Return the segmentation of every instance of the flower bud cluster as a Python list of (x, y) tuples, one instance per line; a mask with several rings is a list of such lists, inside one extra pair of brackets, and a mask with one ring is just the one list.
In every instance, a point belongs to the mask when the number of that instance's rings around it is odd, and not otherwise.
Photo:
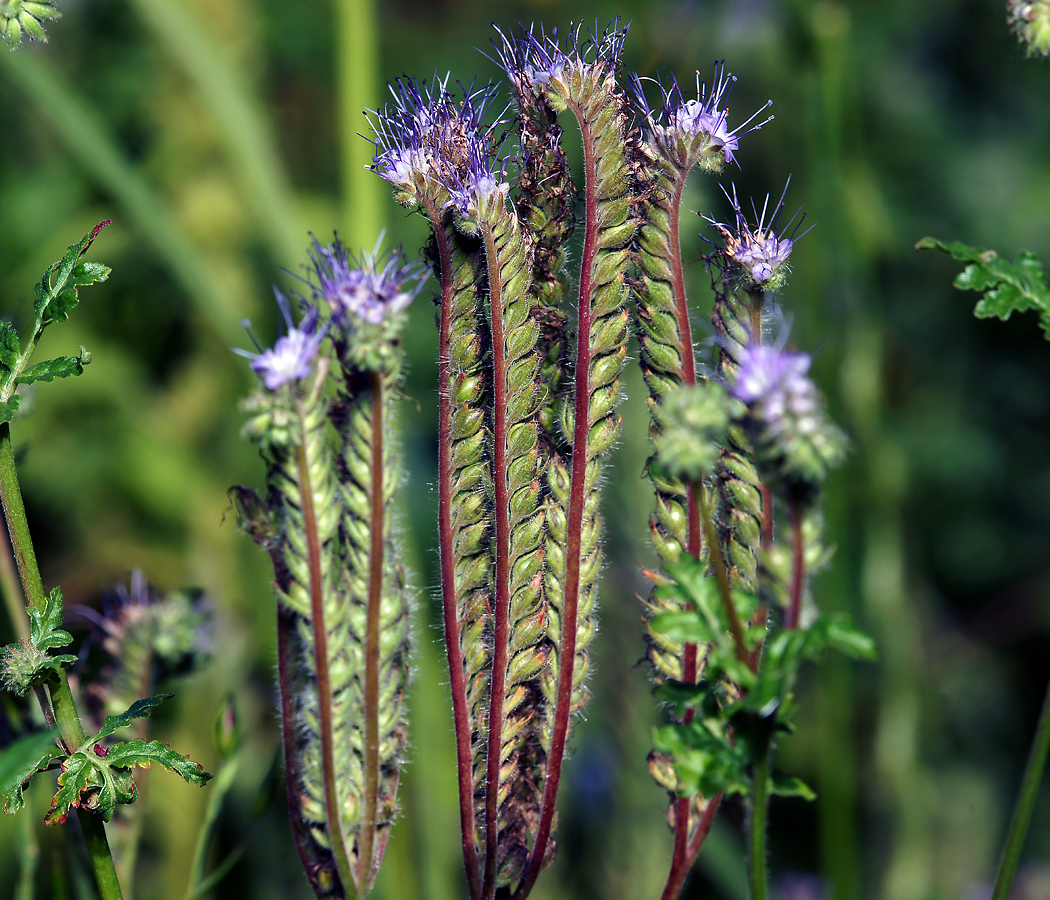
[(0, 37), (6, 40), (12, 49), (18, 48), (23, 33), (43, 42), (48, 40), (42, 26), (42, 20), (59, 18), (61, 14), (50, 0), (0, 0)]
[(276, 391), (286, 384), (306, 379), (313, 370), (323, 339), (330, 337), (341, 355), (368, 370), (390, 370), (393, 348), (404, 326), (404, 312), (421, 287), (424, 272), (418, 264), (404, 264), (399, 252), (378, 253), (378, 248), (356, 260), (337, 237), (330, 245), (322, 245), (315, 237), (309, 253), (312, 265), (305, 282), (310, 289), (311, 297), (296, 296), (304, 314), (298, 325), (293, 324), (289, 301), (280, 291), (275, 291), (279, 308), (286, 325), (286, 333), (278, 339), (272, 348), (253, 353), (241, 350), (235, 351), (251, 360), (251, 367), (262, 379), (267, 391)]

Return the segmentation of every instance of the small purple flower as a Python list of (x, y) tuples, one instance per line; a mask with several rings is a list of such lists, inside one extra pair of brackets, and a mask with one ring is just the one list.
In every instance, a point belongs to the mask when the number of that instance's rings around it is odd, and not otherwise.
[(581, 30), (579, 26), (565, 38), (564, 47), (559, 43), (557, 28), (548, 34), (541, 25), (539, 35), (519, 24), (517, 35), (509, 36), (499, 29), (500, 45), (496, 45), (497, 61), (506, 71), (520, 93), (530, 90), (551, 92), (563, 100), (569, 99), (569, 74), (574, 73), (595, 75), (607, 68), (612, 69), (620, 59), (629, 25), (621, 26), (618, 17), (598, 37), (597, 22), (589, 37), (581, 40)]
[(781, 228), (780, 221), (789, 180), (789, 176), (779, 201), (770, 213), (768, 206), (768, 193), (759, 214), (752, 205), (757, 224), (751, 225), (742, 211), (734, 186), (732, 195), (723, 190), (732, 205), (735, 223), (731, 226), (707, 219), (721, 234), (724, 242), (723, 255), (742, 269), (755, 284), (774, 289), (781, 285), (787, 272), (787, 263), (796, 241), (807, 232), (797, 233), (805, 218), (800, 207)]
[(740, 137), (760, 128), (771, 120), (771, 116), (756, 124), (751, 124), (760, 113), (771, 105), (770, 100), (736, 129), (729, 130), (727, 104), (736, 78), (726, 71), (724, 61), (715, 65), (715, 77), (710, 88), (700, 81), (700, 73), (696, 74), (696, 99), (685, 100), (676, 78), (672, 76), (668, 86), (650, 78), (660, 89), (662, 99), (657, 110), (650, 108), (642, 84), (643, 79), (636, 75), (631, 78), (631, 88), (641, 112), (649, 126), (651, 142), (659, 153), (684, 169), (698, 164), (705, 169), (717, 171), (726, 163), (733, 163)]
[(311, 273), (317, 281), (309, 281), (316, 296), (330, 307), (335, 318), (348, 318), (356, 324), (380, 325), (405, 309), (421, 288), (423, 273), (419, 264), (404, 265), (399, 251), (378, 254), (378, 242), (373, 252), (362, 254), (360, 261), (348, 253), (344, 244), (337, 238), (327, 246), (322, 246), (315, 236), (309, 254), (313, 267)]
[(792, 397), (804, 395), (811, 391), (811, 384), (807, 376), (811, 361), (809, 354), (788, 352), (779, 347), (754, 343), (744, 346), (739, 353), (736, 377), (730, 388), (730, 394), (749, 406), (762, 400), (773, 419), (782, 413)]
[(275, 288), (278, 305), (287, 325), (287, 333), (276, 341), (273, 348), (264, 350), (257, 354), (234, 347), (234, 352), (251, 360), (250, 366), (263, 380), (265, 387), (273, 392), (289, 381), (305, 378), (311, 373), (314, 359), (327, 328), (318, 328), (318, 318), (315, 312), (308, 313), (298, 327), (293, 326), (287, 298)]

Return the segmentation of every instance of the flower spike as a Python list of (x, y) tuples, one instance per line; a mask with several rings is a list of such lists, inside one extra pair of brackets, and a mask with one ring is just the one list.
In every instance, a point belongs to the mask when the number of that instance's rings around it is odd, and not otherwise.
[(662, 100), (657, 109), (651, 108), (645, 95), (641, 77), (634, 75), (629, 83), (638, 106), (650, 130), (649, 141), (656, 153), (686, 171), (696, 164), (706, 171), (719, 172), (725, 164), (734, 162), (740, 137), (759, 129), (774, 117), (770, 116), (756, 124), (751, 124), (773, 101), (769, 101), (733, 130), (728, 128), (728, 102), (736, 77), (727, 72), (723, 61), (715, 65), (715, 76), (710, 87), (700, 81), (700, 73), (696, 72), (696, 99), (685, 100), (676, 78), (672, 76), (667, 86), (655, 79), (646, 79), (658, 85)]
[(520, 24), (518, 35), (510, 37), (497, 28), (502, 44), (496, 47), (497, 63), (504, 68), (521, 93), (527, 88), (545, 93), (556, 108), (562, 108), (578, 92), (579, 82), (598, 77), (600, 73), (614, 69), (621, 55), (629, 25), (621, 25), (618, 16), (599, 37), (597, 25), (587, 38), (581, 39), (581, 25), (571, 32), (562, 43), (555, 28), (548, 34), (541, 25), (538, 36), (531, 26), (528, 30)]

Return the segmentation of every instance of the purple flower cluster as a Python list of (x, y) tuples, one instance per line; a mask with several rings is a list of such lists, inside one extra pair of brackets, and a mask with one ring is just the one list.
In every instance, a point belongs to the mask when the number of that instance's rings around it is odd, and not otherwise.
[(716, 65), (715, 77), (710, 87), (700, 81), (700, 73), (696, 74), (696, 99), (685, 100), (676, 78), (672, 76), (668, 86), (654, 79), (648, 79), (659, 86), (662, 101), (656, 110), (650, 107), (643, 88), (643, 79), (636, 75), (631, 78), (631, 88), (650, 131), (650, 141), (659, 154), (686, 170), (699, 163), (705, 169), (718, 171), (724, 163), (734, 163), (739, 137), (763, 127), (772, 117), (752, 125), (756, 117), (770, 105), (770, 100), (741, 125), (731, 131), (728, 125), (728, 101), (736, 78), (726, 71), (724, 62)]
[(287, 328), (286, 334), (278, 338), (273, 348), (261, 350), (257, 355), (236, 347), (233, 351), (251, 360), (250, 366), (263, 380), (265, 387), (272, 392), (290, 381), (305, 378), (311, 373), (314, 359), (328, 327), (318, 327), (319, 320), (315, 310), (308, 313), (298, 327), (293, 326), (288, 300), (281, 292), (275, 289), (277, 303)]
[(770, 213), (768, 208), (769, 198), (767, 194), (760, 214), (752, 208), (758, 224), (751, 225), (742, 211), (734, 186), (732, 194), (725, 192), (732, 206), (735, 221), (733, 226), (706, 219), (721, 233), (724, 243), (723, 251), (724, 257), (740, 267), (755, 284), (772, 289), (779, 287), (787, 273), (787, 263), (795, 243), (802, 235), (797, 232), (805, 218), (800, 207), (781, 228), (780, 222), (786, 192), (790, 181), (789, 177), (779, 201)]
[(420, 290), (424, 274), (419, 264), (404, 264), (399, 251), (378, 254), (378, 246), (358, 260), (348, 253), (344, 244), (338, 238), (325, 247), (315, 237), (309, 253), (312, 264), (311, 274), (316, 281), (309, 281), (316, 298), (326, 303), (337, 321), (349, 320), (352, 325), (380, 325), (405, 309)]
[(479, 89), (460, 87), (464, 98), (458, 101), (447, 88), (447, 77), (443, 80), (435, 79), (429, 87), (421, 87), (413, 78), (398, 79), (390, 88), (393, 100), (381, 110), (374, 111), (369, 119), (375, 134), (376, 155), (373, 160), (373, 170), (404, 193), (403, 202), (417, 202), (425, 196), (442, 203), (446, 201), (447, 183), (451, 176), (463, 180), (479, 150), (488, 146), (483, 120), (496, 91), (496, 86), (491, 84)]
[(789, 352), (779, 347), (753, 343), (743, 347), (739, 354), (737, 375), (729, 391), (734, 397), (749, 406), (761, 402), (771, 420), (777, 420), (790, 407), (794, 408), (795, 401), (812, 393), (812, 384), (807, 376), (811, 363), (809, 354)]

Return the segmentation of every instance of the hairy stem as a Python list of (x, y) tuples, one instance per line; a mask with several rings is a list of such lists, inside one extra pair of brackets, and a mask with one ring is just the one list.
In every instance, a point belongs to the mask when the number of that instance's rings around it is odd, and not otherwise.
[(371, 879), (372, 861), (377, 819), (379, 780), (379, 722), (381, 610), (384, 568), (385, 511), (383, 483), (385, 472), (383, 435), (385, 404), (385, 392), (382, 373), (372, 372), (372, 401), (370, 562), (367, 612), (364, 687), (364, 791), (358, 871), (358, 882), (366, 892)]
[(503, 317), (503, 289), (497, 251), (491, 226), (485, 223), (482, 228), (488, 271), (493, 379), (493, 468), (496, 551), (494, 637), (492, 673), (490, 686), (485, 803), (486, 848), (483, 899), (492, 900), (496, 887), (500, 763), (504, 720), (504, 701), (509, 650), (510, 580), (510, 518), (507, 461), (508, 422), (506, 372), (506, 342)]
[(30, 634), (28, 617), (25, 607), (25, 602), (11, 548), (6, 533), (0, 528), (0, 584), (4, 597), (4, 601), (15, 637), (28, 640)]
[(584, 154), (585, 186), (584, 190), (585, 230), (581, 261), (578, 302), (577, 343), (574, 366), (574, 412), (570, 498), (567, 522), (566, 571), (561, 619), (561, 644), (558, 650), (559, 666), (556, 702), (547, 774), (541, 803), (540, 820), (535, 842), (521, 882), (513, 897), (520, 899), (528, 896), (542, 867), (553, 821), (571, 711), (575, 664), (583, 521), (586, 496), (587, 440), (591, 423), (589, 415), (592, 311), (591, 307), (592, 271), (597, 249), (596, 157), (590, 123), (584, 111), (576, 103), (569, 103), (580, 127)]
[(751, 900), (766, 900), (768, 894), (766, 852), (766, 840), (769, 775), (775, 719), (771, 718), (756, 718), (756, 756), (754, 765), (752, 803), (749, 822), (749, 843)]
[[(303, 525), (307, 540), (312, 633), (316, 668), (316, 681), (325, 803), (325, 816), (334, 862), (347, 897), (355, 897), (357, 893), (343, 835), (336, 782), (330, 669), (328, 655), (321, 550), (317, 524), (317, 514), (313, 501), (314, 494), (305, 442), (297, 448), (297, 457)], [(299, 426), (304, 435), (308, 429), (306, 410), (299, 404)]]
[(316, 861), (308, 834), (302, 825), (301, 802), (297, 786), (300, 782), (300, 774), (298, 770), (296, 747), (296, 717), (292, 707), (294, 687), (293, 682), (293, 672), (297, 624), (297, 616), (283, 604), (277, 603), (278, 676), (280, 695), (283, 748), (285, 767), (285, 779), (290, 818), (296, 847), (304, 870), (309, 871)]
[(1009, 831), (991, 900), (1008, 900), (1041, 782), (1050, 746), (1050, 684), (1047, 691), (1011, 821)]
[(424, 200), (424, 206), (430, 219), (439, 256), (441, 291), (438, 368), (439, 378), (438, 491), (438, 530), (441, 573), (443, 622), (448, 663), (456, 745), (460, 822), (463, 856), (471, 900), (477, 900), (482, 888), (475, 839), (475, 820), (473, 795), (471, 734), (457, 604), (455, 574), (454, 535), (452, 520), (452, 441), (451, 326), (452, 264), (448, 235), (442, 226), (440, 213), (435, 203), (428, 198)]
[[(695, 828), (692, 838), (682, 850), (678, 848), (679, 832), (677, 820), (675, 831), (675, 850), (670, 871), (660, 900), (677, 900), (683, 889), (691, 867), (712, 827), (715, 815), (720, 805), (723, 796), (720, 792), (708, 801)], [(688, 798), (678, 798), (677, 803), (684, 799), (688, 805)], [(688, 836), (688, 826), (682, 832)]]

